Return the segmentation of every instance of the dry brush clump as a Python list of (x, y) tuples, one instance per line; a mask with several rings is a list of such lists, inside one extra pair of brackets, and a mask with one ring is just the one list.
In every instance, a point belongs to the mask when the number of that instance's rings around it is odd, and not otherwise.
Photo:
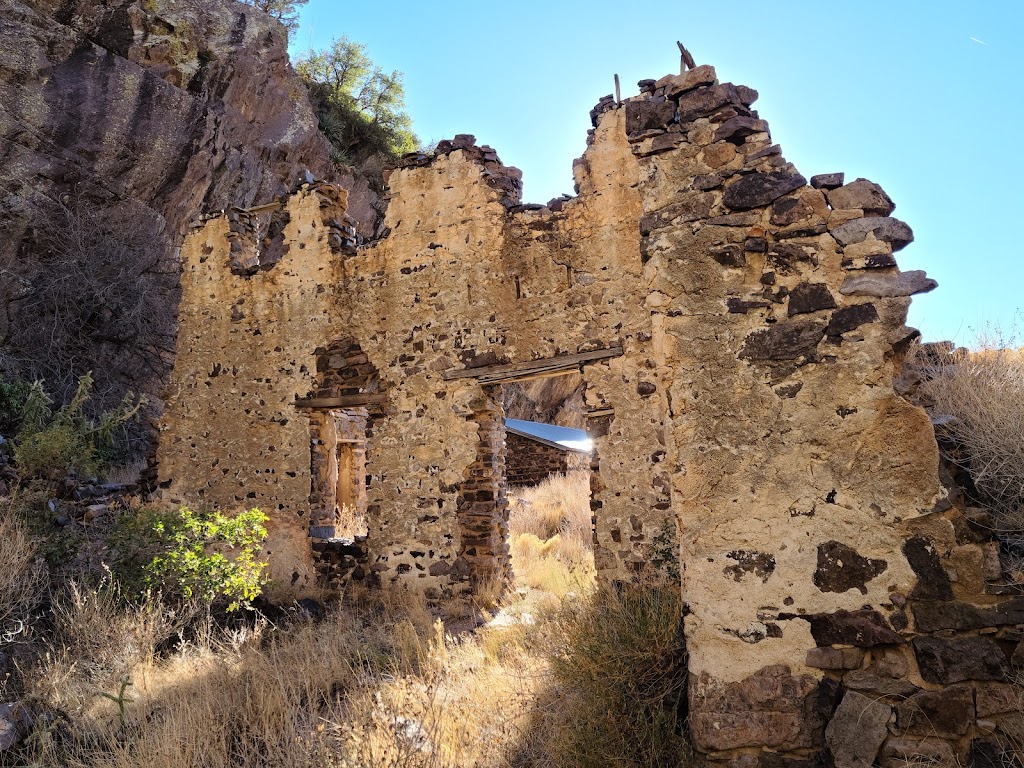
[[(594, 590), (592, 559), (588, 579), (526, 613), (516, 609), (514, 596), (499, 609), (513, 618), (453, 636), (421, 595), (350, 586), (343, 600), (316, 619), (302, 612), (211, 614), (208, 605), (122, 590), (109, 578), (98, 584), (67, 582), (51, 588), (45, 630), (35, 634), (33, 653), (22, 654), (19, 697), (37, 712), (35, 730), (16, 751), (0, 754), (0, 764), (78, 768), (257, 768), (298, 765), (316, 768), (448, 768), (506, 766), (676, 765), (687, 758), (681, 707), (685, 668), (678, 593), (636, 586)], [(557, 478), (533, 495), (553, 507), (581, 506), (588, 495), (580, 478)], [(566, 566), (560, 538), (583, 524), (559, 517), (556, 532), (545, 539), (544, 560)], [(541, 535), (551, 534), (555, 514), (539, 510), (531, 523)], [(540, 536), (519, 528), (520, 540)]]
[(593, 539), (590, 504), (590, 471), (580, 470), (550, 477), (534, 487), (510, 489), (509, 531), (513, 568), (518, 582), (525, 587), (542, 590), (562, 599), (566, 594), (584, 589), (594, 581)]
[(549, 623), (546, 655), (550, 662), (550, 682), (539, 700), (529, 740), (522, 752), (524, 765), (566, 768), (677, 766), (690, 765), (693, 757), (686, 735), (687, 660), (682, 622), (683, 606), (680, 590), (643, 584), (603, 585), (585, 598), (564, 604)]
[(46, 571), (39, 555), (38, 548), (26, 525), (17, 515), (14, 501), (0, 499), (0, 641), (0, 646), (13, 642), (25, 629), (25, 625), (40, 602), (46, 584)]
[(1024, 348), (1007, 348), (1003, 339), (996, 334), (996, 338), (979, 337), (977, 351), (958, 350), (946, 355), (919, 355), (919, 366), (924, 376), (921, 392), (941, 435), (948, 438), (956, 449), (949, 456), (967, 470), (979, 495), (977, 500), (993, 511), (999, 533), (1005, 536), (1024, 536)]

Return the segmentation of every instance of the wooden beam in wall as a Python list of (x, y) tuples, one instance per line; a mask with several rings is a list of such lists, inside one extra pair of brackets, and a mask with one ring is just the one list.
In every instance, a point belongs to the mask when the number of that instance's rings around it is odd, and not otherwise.
[(284, 208), (285, 204), (279, 201), (272, 201), (270, 202), (254, 206), (248, 208), (234, 207), (231, 209), (242, 213), (253, 214), (259, 214), (279, 210)]
[(323, 409), (355, 407), (365, 407), (387, 403), (387, 396), (383, 394), (361, 394), (328, 398), (312, 398), (296, 399), (295, 406), (300, 408)]
[(624, 353), (621, 346), (582, 353), (502, 365), (495, 365), (444, 371), (443, 380), (467, 378), (476, 378), (482, 383), (501, 383), (519, 381), (564, 373), (577, 369), (584, 363), (618, 357)]

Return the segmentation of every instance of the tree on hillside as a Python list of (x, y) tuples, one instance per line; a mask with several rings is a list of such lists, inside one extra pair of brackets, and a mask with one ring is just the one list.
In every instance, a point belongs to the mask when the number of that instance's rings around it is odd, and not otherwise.
[(298, 29), (298, 7), (307, 4), (309, 0), (241, 0), (244, 2), (257, 8), (283, 24), (290, 34)]
[(387, 74), (367, 56), (365, 46), (342, 36), (323, 51), (310, 51), (297, 65), (297, 70), (306, 82), (322, 131), (333, 146), (335, 161), (349, 165), (364, 165), (368, 160), (382, 156), (394, 157), (415, 148), (417, 139), (411, 128), (411, 120), (405, 110), (403, 76), (398, 70)]

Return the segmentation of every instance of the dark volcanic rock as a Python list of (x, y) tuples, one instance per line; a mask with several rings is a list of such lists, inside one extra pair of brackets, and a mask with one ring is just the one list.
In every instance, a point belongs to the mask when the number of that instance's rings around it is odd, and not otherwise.
[(914, 240), (912, 229), (906, 224), (898, 219), (887, 217), (872, 217), (852, 220), (838, 226), (830, 231), (839, 243), (844, 246), (864, 241), (869, 233), (873, 233), (876, 239), (888, 242), (892, 247), (894, 251), (901, 249)]
[(747, 338), (739, 354), (740, 359), (761, 360), (789, 360), (813, 355), (824, 334), (826, 323), (821, 321), (799, 320), (792, 320), (777, 323), (766, 329), (751, 333)]
[[(969, 631), (990, 627), (1024, 624), (1024, 598), (1019, 597), (993, 606), (977, 606), (940, 597), (935, 601), (918, 601), (912, 606), (916, 630), (924, 632), (935, 632), (943, 630)], [(939, 593), (946, 594), (943, 588)]]
[(631, 101), (626, 103), (626, 130), (629, 135), (640, 131), (663, 128), (673, 121), (675, 116), (675, 104), (671, 101), (656, 102), (650, 101)]
[(825, 309), (831, 309), (836, 307), (836, 302), (825, 283), (801, 283), (792, 289), (789, 299), (788, 312), (789, 316), (809, 313)]
[(910, 296), (931, 291), (939, 285), (936, 281), (927, 277), (926, 273), (922, 270), (914, 270), (897, 274), (861, 274), (847, 278), (839, 289), (843, 295), (859, 295), (885, 298)]
[(940, 691), (923, 691), (902, 702), (897, 705), (897, 724), (900, 732), (925, 736), (939, 736), (945, 738), (957, 738), (965, 734), (974, 721), (975, 717), (973, 692), (969, 686), (956, 686)]
[(915, 600), (952, 600), (953, 594), (949, 577), (941, 565), (938, 554), (930, 541), (922, 537), (914, 537), (904, 543), (902, 549), (904, 555), (919, 580), (909, 596)]
[(834, 312), (825, 332), (830, 336), (838, 336), (853, 330), (867, 323), (876, 322), (879, 318), (875, 304), (867, 303), (840, 308)]
[(776, 199), (805, 185), (807, 180), (797, 172), (789, 171), (777, 171), (769, 173), (751, 173), (743, 176), (727, 188), (724, 194), (723, 203), (732, 210), (744, 210), (769, 204)]
[(944, 685), (970, 680), (1003, 680), (1010, 671), (1006, 656), (995, 641), (987, 637), (973, 637), (949, 639), (930, 637), (918, 637), (912, 641), (922, 678), (927, 682)]
[(863, 178), (859, 178), (853, 182), (827, 192), (826, 197), (833, 209), (861, 209), (867, 214), (884, 217), (890, 215), (895, 210), (895, 204), (880, 186)]
[(808, 621), (811, 625), (811, 633), (818, 647), (839, 644), (866, 647), (904, 643), (905, 639), (891, 628), (880, 613), (873, 610), (864, 609), (856, 611), (842, 610), (826, 614), (813, 614), (794, 616)]
[(863, 557), (851, 547), (836, 541), (829, 541), (818, 546), (817, 568), (813, 577), (813, 583), (823, 592), (843, 593), (850, 589), (857, 589), (863, 594), (867, 593), (866, 583), (884, 572), (888, 566), (886, 560), (877, 560)]
[(726, 84), (700, 88), (686, 92), (678, 99), (678, 120), (682, 125), (698, 118), (710, 115), (720, 108), (727, 106), (733, 106), (745, 110), (741, 94), (733, 84)]
[(844, 181), (844, 173), (840, 172), (839, 173), (821, 174), (813, 176), (810, 181), (810, 185), (817, 189), (833, 189), (842, 186)]

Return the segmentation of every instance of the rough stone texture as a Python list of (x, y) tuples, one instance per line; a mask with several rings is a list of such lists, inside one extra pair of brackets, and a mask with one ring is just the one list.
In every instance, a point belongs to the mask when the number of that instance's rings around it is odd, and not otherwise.
[(744, 210), (766, 205), (776, 199), (803, 186), (807, 181), (797, 173), (791, 172), (780, 171), (767, 173), (754, 173), (743, 176), (736, 182), (728, 187), (723, 198), (723, 203), (729, 208), (736, 210)]
[[(27, 276), (41, 256), (31, 230), (46, 199), (69, 199), (76, 208), (116, 210), (130, 225), (153, 233), (148, 258), (158, 257), (162, 269), (174, 270), (176, 248), (193, 217), (202, 212), (261, 203), (291, 191), (306, 173), (345, 185), (350, 191), (350, 207), (360, 221), (360, 233), (367, 238), (375, 232), (377, 195), (363, 178), (335, 168), (301, 82), (289, 64), (285, 28), (249, 5), (225, 0), (0, 0), (0, 213), (0, 275), (8, 264)], [(166, 353), (148, 369), (107, 374), (125, 389), (143, 389), (156, 401), (173, 358)], [(7, 305), (18, 298), (18, 281), (0, 278), (0, 345), (8, 335), (8, 313), (18, 322), (33, 322), (23, 303)], [(171, 292), (153, 295), (147, 312), (174, 318), (177, 296)], [(109, 341), (84, 351), (88, 356), (109, 354)]]
[[(165, 420), (160, 470), (169, 498), (183, 498), (196, 486), (212, 504), (265, 506), (273, 517), (272, 568), (287, 592), (309, 589), (315, 572), (308, 549), (323, 554), (333, 506), (328, 411), (364, 407), (367, 537), (340, 567), (382, 586), (421, 589), (432, 599), (467, 598), (479, 584), (507, 574), (507, 445), (502, 384), (515, 382), (522, 367), (572, 359), (566, 370), (581, 378), (588, 430), (596, 445), (591, 477), (596, 566), (601, 579), (669, 578), (651, 563), (666, 545), (680, 555), (690, 676), (690, 722), (694, 743), (718, 763), (757, 765), (766, 749), (785, 765), (818, 760), (842, 690), (844, 708), (830, 726), (834, 760), (869, 766), (885, 736), (889, 714), (902, 698), (958, 682), (991, 680), (1020, 640), (1015, 600), (984, 592), (982, 539), (957, 542), (959, 511), (940, 482), (938, 446), (929, 416), (893, 386), (914, 331), (905, 327), (909, 278), (882, 258), (910, 240), (909, 228), (892, 218), (829, 206), (824, 192), (843, 187), (839, 178), (810, 188), (749, 110), (750, 92), (712, 79), (676, 92), (674, 76), (622, 105), (601, 99), (585, 155), (573, 164), (579, 196), (541, 206), (520, 203), (520, 175), (465, 135), (439, 145), (437, 154), (413, 153), (391, 174), (383, 237), (358, 249), (348, 239), (343, 199), (322, 186), (305, 187), (286, 204), (282, 239), (271, 252), (226, 217), (208, 221), (183, 244), (186, 296), (172, 409)], [(982, 727), (951, 721), (946, 733), (963, 733), (957, 755)], [(962, 641), (985, 663), (952, 663)], [(840, 288), (868, 276), (870, 299)], [(846, 755), (836, 749), (855, 737), (863, 743)], [(948, 624), (958, 637), (931, 636)]]
[[(228, 1), (169, 0), (114, 2), (2, 0), (0, 36), (6, 43), (0, 51), (0, 147), (0, 186), (4, 191), (2, 212), (16, 214), (17, 198), (30, 198), (41, 191), (61, 192), (77, 184), (152, 208), (168, 222), (168, 230), (177, 235), (198, 211), (261, 203), (294, 188), (303, 170), (340, 181), (360, 193), (357, 214), (369, 219), (369, 190), (354, 180), (335, 176), (327, 145), (295, 73), (288, 63), (286, 30), (250, 6)], [(18, 246), (8, 238), (0, 247)]]
[(994, 640), (984, 637), (974, 637), (955, 639), (920, 637), (914, 639), (913, 644), (922, 678), (931, 683), (947, 685), (973, 679), (978, 680), (1004, 680), (1010, 669), (1006, 656)]
[(818, 565), (813, 578), (814, 584), (824, 592), (844, 592), (850, 589), (857, 589), (863, 594), (867, 594), (867, 582), (884, 572), (888, 566), (886, 560), (874, 560), (862, 557), (852, 548), (840, 542), (831, 541), (818, 545)]
[(842, 246), (863, 242), (870, 234), (876, 239), (889, 243), (894, 250), (899, 250), (913, 241), (913, 233), (909, 226), (897, 219), (885, 217), (877, 218), (855, 218), (831, 229), (831, 233), (838, 243)]
[[(177, 354), (157, 456), (166, 501), (196, 501), (229, 510), (257, 506), (269, 515), (267, 553), (278, 597), (287, 598), (310, 589), (316, 580), (308, 528), (324, 523), (322, 516), (311, 522), (312, 464), (309, 418), (295, 407), (295, 400), (315, 389), (319, 346), (333, 340), (342, 326), (334, 290), (323, 289), (341, 282), (341, 262), (329, 243), (332, 230), (324, 221), (344, 218), (347, 194), (325, 185), (305, 188), (289, 200), (285, 239), (305, 246), (290, 248), (286, 257), (271, 269), (244, 276), (232, 272), (232, 229), (228, 215), (212, 219), (190, 236), (182, 250), (182, 299)], [(334, 504), (325, 502), (322, 510), (333, 515)]]
[(885, 217), (890, 215), (895, 209), (894, 203), (879, 185), (862, 178), (859, 178), (853, 182), (828, 191), (826, 197), (830, 206), (835, 209), (862, 209), (865, 214)]
[(832, 613), (814, 614), (798, 617), (808, 621), (811, 626), (811, 634), (818, 646), (827, 646), (837, 644), (852, 645), (856, 647), (869, 647), (879, 645), (899, 644), (906, 641), (893, 630), (879, 612), (871, 610), (848, 611), (841, 610)]
[(957, 686), (938, 691), (923, 691), (908, 698), (897, 706), (897, 725), (900, 733), (921, 736), (935, 736), (954, 739), (964, 735), (975, 719), (973, 692), (969, 686)]
[(552, 475), (569, 471), (570, 467), (578, 465), (581, 454), (542, 443), (532, 439), (509, 433), (506, 436), (506, 478), (509, 486), (535, 486)]
[(846, 279), (840, 288), (842, 294), (850, 296), (868, 296), (888, 298), (910, 296), (931, 291), (939, 284), (934, 280), (926, 277), (925, 273), (919, 269), (894, 275), (882, 275), (868, 274), (852, 276)]
[(832, 755), (836, 768), (871, 768), (888, 731), (886, 727), (893, 710), (887, 704), (854, 691), (849, 691), (845, 695), (826, 729), (826, 740)]
[(763, 745), (779, 750), (805, 749), (815, 746), (815, 736), (808, 728), (809, 721), (805, 712), (805, 702), (817, 688), (816, 679), (811, 675), (793, 676), (787, 666), (766, 667), (740, 682), (722, 684), (705, 675), (700, 681), (691, 681), (691, 706), (690, 723), (691, 735), (704, 749), (716, 751)]

